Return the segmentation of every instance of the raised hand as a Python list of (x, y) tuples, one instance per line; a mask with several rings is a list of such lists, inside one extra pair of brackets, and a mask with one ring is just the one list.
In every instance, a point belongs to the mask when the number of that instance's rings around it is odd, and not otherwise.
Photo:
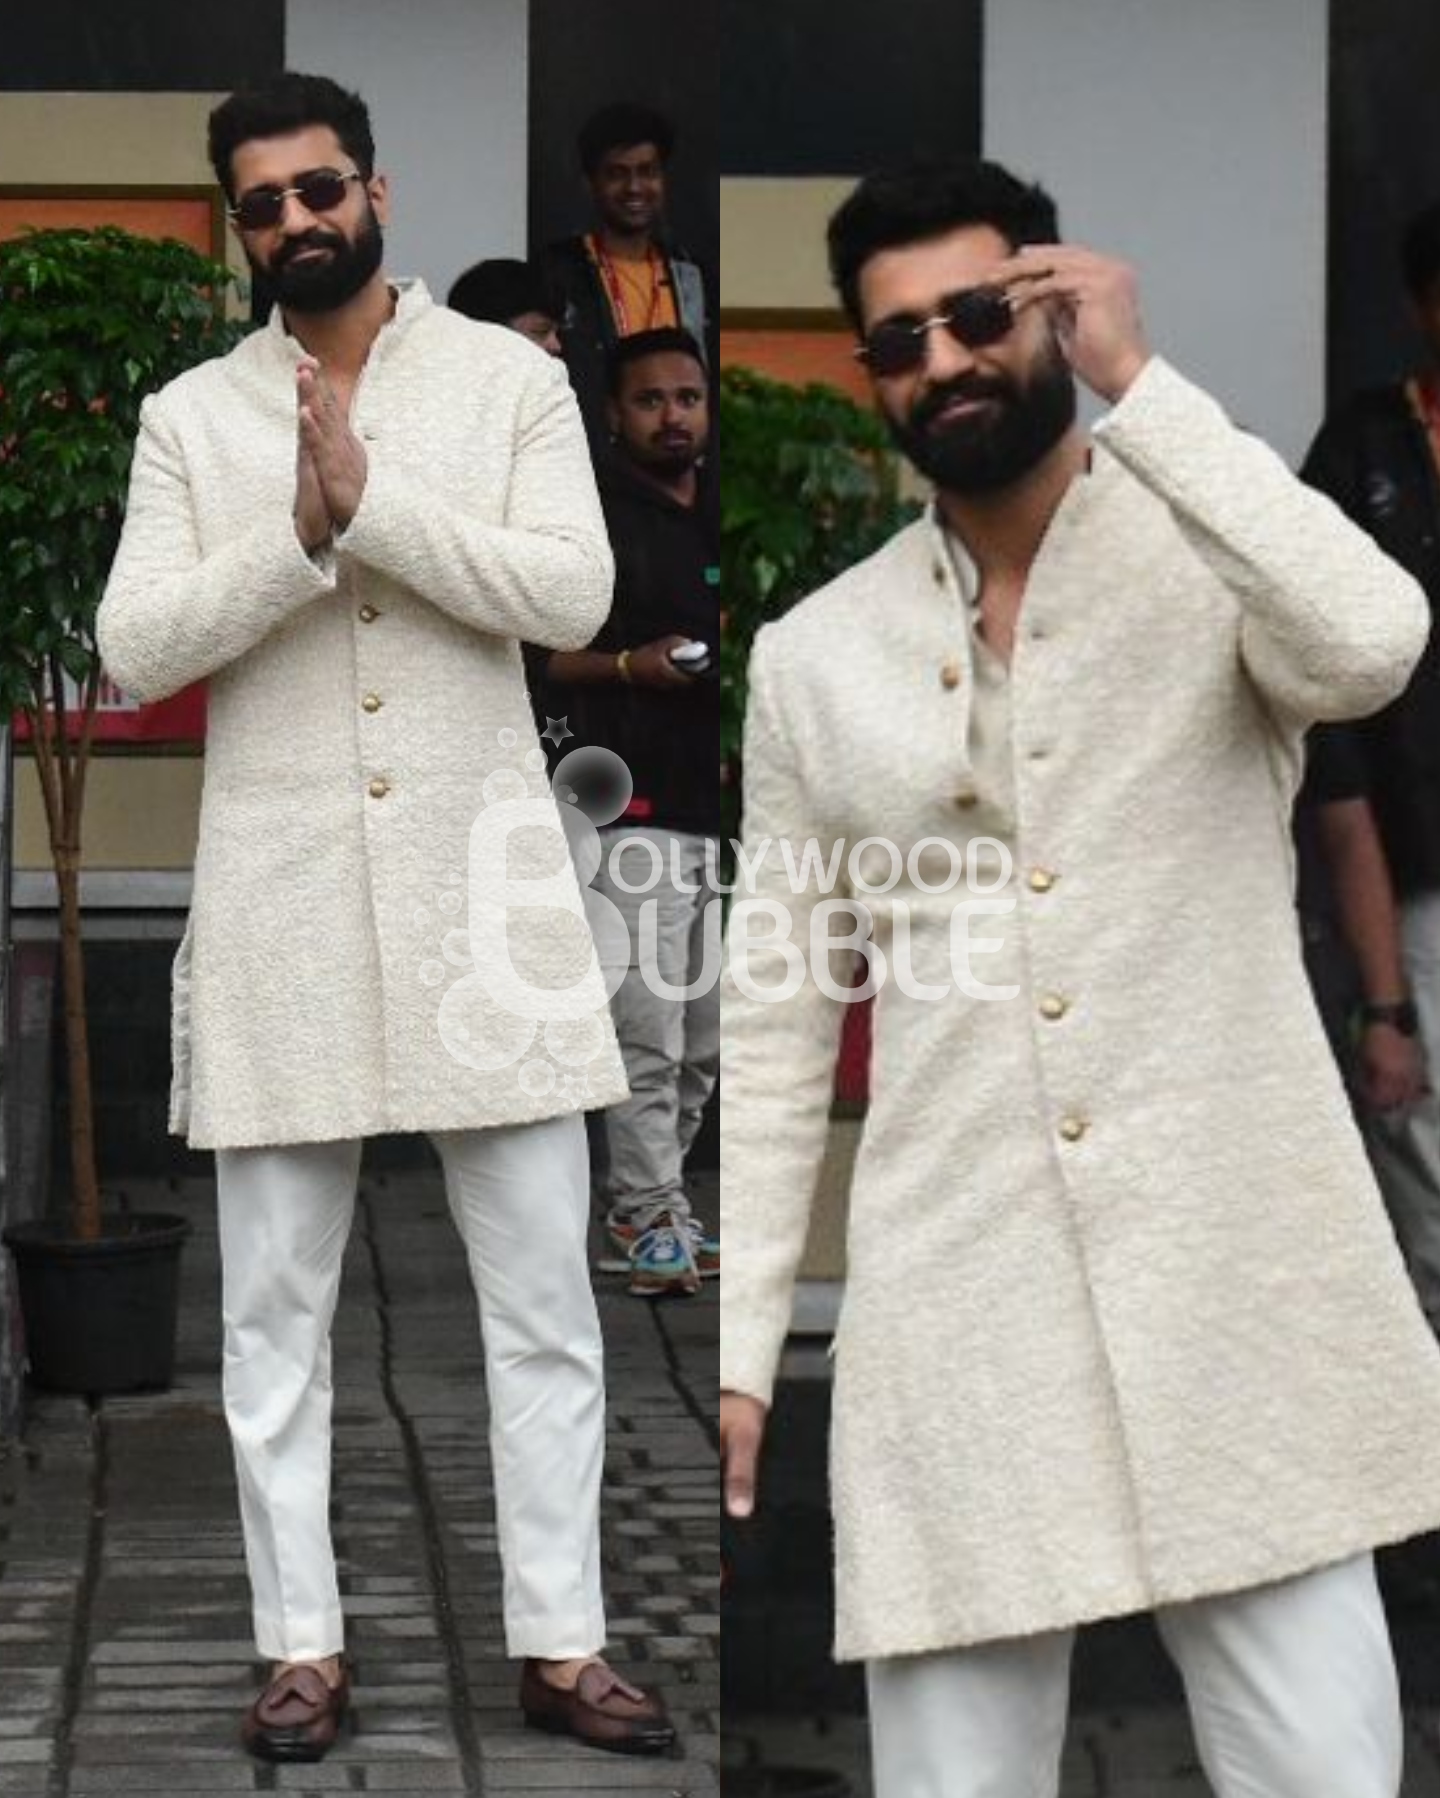
[(1138, 283), (1134, 270), (1119, 260), (1074, 244), (1025, 246), (995, 268), (992, 279), (1004, 287), (1016, 315), (1039, 304), (1049, 313), (1060, 348), (1078, 378), (1105, 400), (1113, 402), (1121, 397), (1152, 355), (1139, 307)]
[(364, 446), (350, 426), (346, 412), (315, 359), (306, 357), (297, 364), (297, 392), (301, 446), (310, 455), (330, 519), (341, 530), (348, 526), (359, 506), (366, 483), (368, 464)]
[(332, 533), (332, 521), (311, 453), (301, 437), (297, 422), (296, 463), (296, 489), (293, 513), (296, 534), (306, 553), (312, 555), (326, 543)]

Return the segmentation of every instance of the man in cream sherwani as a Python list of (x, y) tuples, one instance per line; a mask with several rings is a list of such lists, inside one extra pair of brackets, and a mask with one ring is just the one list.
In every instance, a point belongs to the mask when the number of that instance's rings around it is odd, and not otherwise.
[(252, 268), (271, 282), (279, 303), (268, 327), (146, 402), (124, 536), (100, 616), (100, 647), (120, 686), (145, 699), (209, 678), (209, 742), (192, 916), (176, 969), (174, 1128), (216, 1153), (224, 1279), (226, 1408), (234, 1441), (258, 1646), (275, 1673), (244, 1721), (246, 1745), (268, 1760), (316, 1760), (335, 1741), (347, 1699), (341, 1610), (329, 1530), (330, 1328), (364, 1136), (392, 1130), (432, 1134), (480, 1298), (487, 1355), (507, 1642), (525, 1660), (520, 1699), (528, 1722), (608, 1748), (659, 1750), (674, 1737), (661, 1706), (605, 1667), (597, 1513), (604, 1427), (602, 1348), (585, 1259), (588, 1175), (581, 1111), (623, 1096), (623, 1077), (579, 896), (531, 724), (518, 641), (581, 647), (607, 614), (612, 568), (578, 414), (561, 366), (514, 334), (445, 312), (418, 283), (397, 291), (380, 266), (387, 199), (363, 102), (324, 78), (288, 74), (223, 103), (210, 118), (210, 155)]
[[(1396, 1798), (1402, 1748), (1395, 1675), (1369, 1551), (1440, 1523), (1440, 1361), (1405, 1277), (1306, 986), (1294, 918), (1288, 824), (1306, 725), (1375, 709), (1402, 687), (1425, 639), (1425, 602), (1406, 574), (1147, 346), (1132, 272), (1106, 256), (1059, 242), (1053, 203), (993, 164), (915, 166), (864, 181), (831, 222), (831, 262), (886, 419), (938, 495), (927, 515), (756, 639), (744, 763), (751, 894), (736, 899), (723, 1009), (725, 1288), (722, 1417), (730, 1511), (745, 1516), (824, 1135), (841, 1010), (823, 942), (847, 931), (877, 990), (870, 1109), (852, 1186), (847, 1293), (836, 1342), (834, 1464), (840, 1657), (867, 1662), (878, 1798), (1043, 1798), (1056, 1792), (1073, 1629), (1088, 1620), (1151, 1609), (1185, 1680), (1200, 1755), (1218, 1798)], [(1088, 440), (1076, 425), (1075, 376), (1111, 408)]]

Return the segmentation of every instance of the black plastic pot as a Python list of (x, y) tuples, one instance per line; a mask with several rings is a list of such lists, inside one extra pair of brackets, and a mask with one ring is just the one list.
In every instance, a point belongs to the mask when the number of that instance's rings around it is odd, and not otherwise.
[(168, 1214), (107, 1215), (100, 1240), (81, 1242), (48, 1220), (32, 1220), (7, 1227), (2, 1237), (15, 1259), (31, 1380), (50, 1391), (99, 1395), (166, 1388), (173, 1380), (181, 1250), (190, 1229), (188, 1220)]

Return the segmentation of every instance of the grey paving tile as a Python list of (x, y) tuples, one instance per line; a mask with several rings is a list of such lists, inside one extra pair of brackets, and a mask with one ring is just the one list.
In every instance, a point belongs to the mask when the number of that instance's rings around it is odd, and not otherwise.
[[(612, 1619), (624, 1662), (664, 1686), (680, 1723), (695, 1721), (684, 1760), (651, 1763), (598, 1754), (518, 1728), (515, 1667), (505, 1657), (482, 1370), (472, 1297), (436, 1181), (409, 1178), (372, 1184), (349, 1253), (336, 1333), (335, 1528), (357, 1677), (353, 1729), (320, 1768), (261, 1768), (238, 1749), (238, 1720), (257, 1683), (231, 1461), (218, 1392), (217, 1270), (212, 1199), (203, 1181), (164, 1191), (165, 1209), (186, 1209), (196, 1226), (185, 1256), (180, 1361), (173, 1391), (102, 1404), (106, 1487), (98, 1492), (97, 1432), (84, 1405), (50, 1397), (35, 1406), (23, 1451), (0, 1450), (0, 1798), (40, 1798), (53, 1754), (65, 1763), (65, 1798), (220, 1798), (239, 1792), (377, 1792), (388, 1798), (481, 1798), (515, 1792), (682, 1792), (692, 1798), (716, 1792), (718, 1575), (714, 1445), (674, 1388), (653, 1315), (611, 1283), (599, 1296), (610, 1350), (611, 1445), (604, 1502)], [(713, 1369), (716, 1312), (708, 1292), (686, 1324), (686, 1355)], [(65, 1712), (65, 1675), (77, 1616), (89, 1633), (79, 1700)], [(85, 1583), (92, 1503), (102, 1510), (97, 1578)], [(707, 1671), (701, 1710), (687, 1688), (699, 1667)], [(425, 1515), (430, 1515), (441, 1562), (432, 1570)], [(383, 1319), (372, 1250), (390, 1300)], [(439, 1604), (432, 1571), (447, 1587), (448, 1607)]]

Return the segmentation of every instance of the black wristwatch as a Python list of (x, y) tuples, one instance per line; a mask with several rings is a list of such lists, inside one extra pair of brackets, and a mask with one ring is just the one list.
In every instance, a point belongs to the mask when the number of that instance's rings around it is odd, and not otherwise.
[(1361, 1005), (1359, 1015), (1363, 1025), (1388, 1024), (1406, 1037), (1415, 1037), (1420, 1029), (1417, 1008), (1412, 999), (1398, 1001), (1375, 1003), (1366, 1002)]

